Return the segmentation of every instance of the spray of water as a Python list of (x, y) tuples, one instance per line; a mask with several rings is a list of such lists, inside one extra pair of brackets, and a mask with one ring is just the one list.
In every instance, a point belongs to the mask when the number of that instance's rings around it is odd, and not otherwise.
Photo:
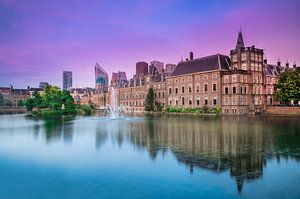
[(109, 116), (111, 119), (115, 119), (119, 118), (120, 115), (122, 111), (122, 106), (121, 108), (118, 104), (118, 99), (116, 94), (115, 91), (114, 87), (111, 87), (111, 97), (110, 104), (107, 109), (107, 110), (109, 114)]

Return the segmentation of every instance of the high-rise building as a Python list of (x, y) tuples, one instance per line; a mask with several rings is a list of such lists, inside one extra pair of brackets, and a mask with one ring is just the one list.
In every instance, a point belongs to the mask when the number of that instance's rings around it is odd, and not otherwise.
[(155, 67), (158, 72), (161, 73), (163, 72), (164, 67), (164, 63), (162, 62), (157, 61), (153, 61), (149, 63), (151, 64), (150, 65)]
[(42, 89), (43, 89), (48, 85), (50, 84), (47, 82), (40, 82), (39, 84), (39, 88)]
[(72, 88), (72, 72), (70, 71), (63, 71), (63, 90), (68, 90)]
[(165, 72), (168, 74), (170, 74), (175, 70), (176, 66), (175, 64), (166, 64)]
[(136, 75), (143, 75), (147, 74), (148, 70), (148, 63), (147, 63), (143, 61), (139, 62), (137, 62), (136, 65)]
[(103, 92), (107, 92), (108, 90), (108, 75), (106, 71), (97, 63), (96, 62), (95, 69), (95, 88), (99, 91)]

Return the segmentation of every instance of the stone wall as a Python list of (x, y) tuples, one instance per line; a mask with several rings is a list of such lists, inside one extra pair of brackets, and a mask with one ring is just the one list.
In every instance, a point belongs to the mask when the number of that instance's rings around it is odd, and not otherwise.
[(300, 115), (300, 109), (299, 105), (298, 107), (289, 107), (273, 106), (267, 106), (266, 109), (265, 114), (270, 115)]

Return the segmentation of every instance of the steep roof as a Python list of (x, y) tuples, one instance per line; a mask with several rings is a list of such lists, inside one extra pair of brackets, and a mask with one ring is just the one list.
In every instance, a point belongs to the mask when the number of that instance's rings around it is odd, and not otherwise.
[(215, 70), (228, 70), (229, 68), (230, 58), (227, 56), (219, 54), (215, 54), (217, 55), (213, 55), (205, 57), (187, 61), (182, 62), (178, 63), (178, 64), (174, 71), (172, 72), (170, 76), (175, 76), (193, 73), (200, 72)]
[(264, 67), (264, 74), (267, 75), (273, 76), (277, 76), (282, 72), (284, 71), (284, 67), (282, 66), (274, 65), (266, 64)]
[(244, 48), (245, 47), (243, 39), (242, 32), (240, 31), (238, 35), (238, 40), (237, 41), (236, 48)]

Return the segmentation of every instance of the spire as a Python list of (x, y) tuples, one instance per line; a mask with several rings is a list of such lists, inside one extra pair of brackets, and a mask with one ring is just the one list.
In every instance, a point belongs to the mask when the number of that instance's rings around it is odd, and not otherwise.
[(241, 48), (245, 47), (244, 44), (242, 32), (242, 30), (240, 30), (238, 36), (238, 38), (236, 48)]

